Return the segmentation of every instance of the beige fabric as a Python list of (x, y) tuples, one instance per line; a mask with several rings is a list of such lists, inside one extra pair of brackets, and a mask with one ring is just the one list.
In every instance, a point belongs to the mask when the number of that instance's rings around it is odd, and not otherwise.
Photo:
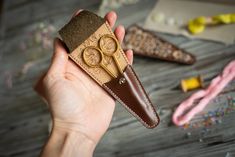
[[(112, 80), (114, 78), (108, 74), (102, 67), (91, 67), (87, 65), (84, 61), (83, 56), (84, 49), (89, 46), (94, 46), (98, 48), (99, 48), (98, 43), (99, 40), (103, 35), (108, 34), (113, 36), (114, 38), (115, 36), (112, 31), (107, 22), (104, 24), (82, 44), (76, 48), (73, 52), (69, 54), (69, 57), (79, 65), (85, 71), (94, 79), (101, 85)], [(111, 57), (104, 55), (104, 58), (103, 63), (107, 68), (108, 70), (117, 76), (120, 74), (120, 73), (116, 64), (113, 57)], [(119, 49), (116, 55), (115, 55), (119, 64), (120, 64), (121, 70), (124, 71), (124, 70), (128, 64), (127, 58), (126, 57), (119, 43)]]
[(214, 27), (206, 28), (205, 31), (197, 35), (192, 35), (186, 30), (185, 26), (190, 19), (200, 16), (212, 16), (227, 13), (235, 13), (235, 5), (229, 4), (231, 5), (226, 5), (219, 3), (211, 3), (203, 1), (203, 2), (184, 0), (159, 0), (154, 8), (149, 15), (145, 23), (145, 28), (152, 30), (169, 33), (176, 34), (181, 34), (191, 38), (197, 38), (210, 40), (222, 42), (228, 44), (234, 43), (235, 37), (235, 24), (223, 25)]

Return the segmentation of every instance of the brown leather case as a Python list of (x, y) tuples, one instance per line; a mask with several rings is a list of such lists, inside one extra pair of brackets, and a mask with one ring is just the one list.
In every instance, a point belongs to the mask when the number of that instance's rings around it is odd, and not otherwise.
[(157, 34), (151, 31), (147, 30), (146, 30), (141, 27), (137, 25), (133, 25), (127, 28), (125, 37), (123, 45), (124, 49), (131, 49), (133, 50), (135, 54), (148, 57), (155, 58), (167, 61), (190, 65), (195, 63), (197, 61), (196, 60), (195, 56), (188, 52), (174, 45), (160, 37), (156, 35)]
[[(88, 11), (83, 11), (75, 17), (59, 31), (62, 38), (69, 50), (69, 57), (91, 77), (95, 81), (105, 90), (118, 101), (147, 128), (153, 128), (159, 124), (159, 118), (153, 106), (139, 80), (132, 67), (128, 64), (127, 59), (121, 47), (111, 29), (106, 21), (102, 18)], [(114, 48), (116, 50), (113, 56), (106, 55), (105, 53), (102, 53), (106, 45), (107, 51)], [(102, 66), (92, 66), (97, 60), (101, 61)], [(116, 45), (112, 45), (110, 40), (113, 40)], [(91, 63), (89, 64), (86, 63), (91, 61)], [(110, 37), (108, 38), (102, 38), (104, 37)], [(100, 53), (100, 55), (96, 55)]]

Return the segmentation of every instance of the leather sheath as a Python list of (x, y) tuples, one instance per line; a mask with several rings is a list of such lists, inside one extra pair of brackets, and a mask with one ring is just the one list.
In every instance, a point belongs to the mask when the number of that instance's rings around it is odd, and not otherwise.
[(196, 57), (190, 53), (176, 46), (164, 39), (158, 36), (155, 32), (148, 30), (145, 29), (137, 25), (132, 25), (127, 28), (125, 38), (123, 44), (123, 48), (126, 49), (131, 49), (133, 50), (135, 54), (142, 56), (154, 58), (167, 61), (174, 62), (182, 64), (191, 65), (195, 63), (196, 61)]
[[(147, 128), (153, 128), (159, 124), (159, 118), (149, 98), (141, 84), (138, 78), (131, 65), (129, 65), (126, 57), (119, 43), (117, 43), (118, 48), (117, 53), (115, 56), (116, 61), (118, 61), (120, 67), (119, 71), (114, 61), (111, 57), (104, 55), (104, 66), (106, 66), (106, 72), (104, 68), (96, 67), (90, 67), (85, 64), (84, 53), (85, 49), (90, 46), (97, 47), (99, 46), (99, 41), (103, 35), (107, 35), (112, 36), (117, 41), (111, 29), (108, 24), (104, 19), (100, 17), (95, 14), (88, 11), (83, 11), (69, 21), (59, 32), (65, 44), (69, 50), (69, 57), (81, 68), (98, 84), (108, 93), (116, 100), (121, 104)], [(107, 70), (114, 74), (118, 77), (111, 77), (107, 72)], [(93, 55), (93, 59), (96, 59)], [(121, 69), (122, 73), (119, 72)]]
[[(128, 65), (125, 70), (124, 73), (115, 79), (104, 84), (103, 85), (104, 89), (110, 94), (118, 101), (145, 126), (148, 128), (153, 128), (159, 123), (159, 119), (152, 104), (140, 82), (137, 76), (132, 68), (132, 66)], [(119, 82), (124, 78), (125, 81), (122, 83)]]

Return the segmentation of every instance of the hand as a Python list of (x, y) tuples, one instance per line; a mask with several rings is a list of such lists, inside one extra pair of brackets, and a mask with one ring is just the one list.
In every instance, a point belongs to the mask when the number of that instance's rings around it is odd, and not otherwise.
[[(35, 90), (45, 99), (49, 106), (53, 121), (53, 130), (60, 129), (68, 130), (77, 132), (85, 137), (96, 145), (102, 136), (107, 130), (111, 120), (114, 111), (115, 103), (114, 99), (110, 96), (85, 73), (76, 65), (73, 61), (69, 60), (66, 50), (63, 45), (63, 44), (59, 39), (55, 39), (54, 44), (54, 53), (51, 64), (47, 72), (38, 82), (35, 87)], [(116, 36), (120, 43), (121, 43), (124, 37), (125, 31), (123, 26), (118, 26), (114, 32)], [(113, 12), (109, 12), (105, 17), (111, 27), (113, 27), (116, 21), (117, 15)], [(127, 50), (126, 55), (130, 64), (132, 64), (133, 56), (132, 50)], [(76, 16), (79, 12), (75, 14)]]

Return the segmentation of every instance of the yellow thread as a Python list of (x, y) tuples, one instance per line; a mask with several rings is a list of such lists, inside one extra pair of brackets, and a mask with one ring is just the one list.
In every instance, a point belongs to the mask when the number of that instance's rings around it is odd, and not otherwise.
[(181, 80), (181, 87), (184, 92), (188, 92), (187, 91), (199, 88), (202, 88), (203, 86), (203, 80), (201, 76), (200, 75), (196, 77), (192, 77), (187, 79)]
[(205, 29), (205, 25), (203, 24), (198, 23), (193, 20), (191, 20), (188, 24), (188, 30), (193, 34), (197, 34), (203, 32)]
[(187, 26), (190, 33), (194, 34), (198, 34), (204, 31), (206, 26), (217, 25), (226, 24), (230, 24), (235, 23), (235, 14), (221, 14), (219, 15), (218, 15), (210, 17), (201, 16), (193, 19), (189, 21)]

